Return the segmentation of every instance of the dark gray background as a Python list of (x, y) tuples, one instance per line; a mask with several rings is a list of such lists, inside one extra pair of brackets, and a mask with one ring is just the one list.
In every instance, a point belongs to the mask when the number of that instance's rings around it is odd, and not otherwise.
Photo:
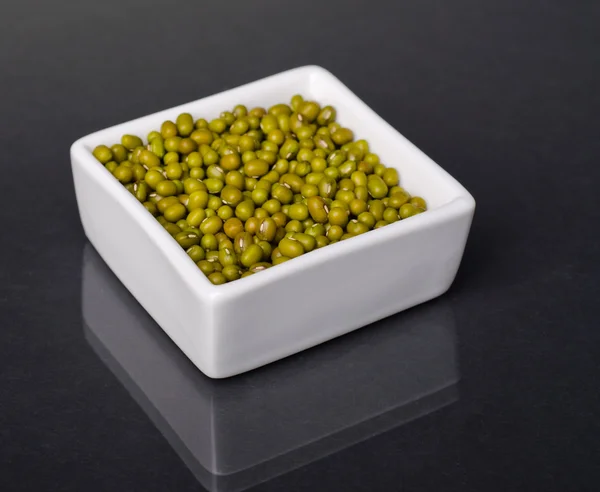
[[(0, 490), (204, 490), (158, 430), (90, 346), (84, 335), (81, 305), (82, 261), (86, 241), (77, 214), (69, 163), (69, 145), (80, 136), (123, 121), (195, 99), (295, 66), (318, 63), (333, 72), (370, 106), (465, 185), (479, 203), (464, 260), (456, 282), (445, 298), (454, 311), (461, 379), (457, 403), (255, 487), (255, 491), (540, 490), (598, 490), (600, 433), (599, 222), (600, 3), (596, 2), (441, 0), (375, 1), (202, 1), (103, 0), (3, 1), (0, 19), (0, 224)], [(335, 359), (341, 340), (322, 347)], [(415, 313), (437, 310), (440, 301), (433, 301)]]

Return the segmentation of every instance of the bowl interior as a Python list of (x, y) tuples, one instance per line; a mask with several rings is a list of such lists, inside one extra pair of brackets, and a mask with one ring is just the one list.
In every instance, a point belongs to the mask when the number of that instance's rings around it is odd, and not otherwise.
[(315, 66), (308, 66), (281, 73), (208, 97), (115, 126), (88, 136), (81, 142), (90, 153), (97, 144), (111, 145), (119, 141), (123, 134), (130, 133), (145, 138), (150, 131), (159, 129), (162, 122), (167, 119), (174, 120), (180, 112), (190, 112), (194, 118), (204, 117), (209, 120), (218, 116), (221, 112), (238, 104), (244, 104), (249, 107), (260, 106), (266, 107), (281, 102), (289, 102), (292, 95), (299, 93), (324, 105), (330, 104), (337, 109), (339, 123), (353, 130), (356, 138), (365, 138), (369, 143), (372, 151), (378, 154), (382, 162), (399, 170), (401, 183), (412, 195), (424, 196), (430, 209), (438, 208), (465, 194), (465, 190), (455, 180), (375, 113), (336, 78), (326, 70)]

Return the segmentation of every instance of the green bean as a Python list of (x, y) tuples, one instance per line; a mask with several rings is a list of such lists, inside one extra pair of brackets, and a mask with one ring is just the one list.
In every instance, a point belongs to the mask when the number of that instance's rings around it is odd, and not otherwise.
[(263, 254), (263, 250), (259, 245), (255, 244), (251, 244), (243, 250), (240, 256), (240, 263), (244, 266), (248, 268), (257, 263), (261, 261)]
[(327, 221), (328, 213), (328, 209), (326, 204), (323, 198), (319, 196), (314, 196), (307, 199), (307, 204), (309, 212), (311, 216), (316, 222), (320, 223), (324, 223)]
[(308, 100), (297, 94), (292, 97), (290, 104), (275, 104), (267, 108), (238, 105), (209, 121), (188, 113), (179, 114), (175, 121), (165, 120), (159, 129), (148, 132), (145, 146), (139, 136), (128, 134), (122, 136), (120, 143), (96, 146), (91, 153), (163, 226), (213, 284), (218, 285), (252, 275), (306, 253), (422, 213), (427, 210), (427, 202), (420, 196), (413, 197), (401, 186), (398, 170), (383, 164), (364, 139), (355, 139), (354, 131), (337, 123), (335, 107)]

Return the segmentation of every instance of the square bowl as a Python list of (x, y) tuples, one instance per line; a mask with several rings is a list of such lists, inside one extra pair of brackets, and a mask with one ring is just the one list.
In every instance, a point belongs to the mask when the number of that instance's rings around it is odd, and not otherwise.
[[(459, 183), (383, 120), (328, 71), (318, 66), (305, 66), (275, 75), (202, 99), (108, 128), (79, 139), (71, 146), (71, 161), (78, 207), (85, 234), (115, 274), (152, 317), (195, 365), (210, 378), (223, 378), (244, 372), (313, 346), (438, 296), (449, 288), (459, 267), (475, 208), (474, 199)], [(209, 119), (237, 104), (265, 107), (288, 100), (295, 93), (335, 107), (341, 124), (353, 130), (357, 137), (366, 139), (383, 162), (399, 171), (401, 183), (409, 192), (422, 196), (429, 202), (427, 212), (306, 254), (260, 273), (224, 285), (214, 286), (156, 220), (91, 154), (96, 145), (117, 143), (123, 134), (145, 135), (182, 112)]]

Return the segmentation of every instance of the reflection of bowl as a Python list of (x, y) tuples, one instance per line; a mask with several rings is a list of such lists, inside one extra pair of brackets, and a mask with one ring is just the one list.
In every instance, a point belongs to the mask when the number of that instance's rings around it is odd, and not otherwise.
[[(474, 200), (463, 187), (379, 117), (332, 75), (321, 68), (309, 66), (283, 73), (210, 97), (101, 131), (77, 141), (71, 149), (74, 180), (81, 220), (87, 236), (122, 282), (187, 356), (207, 375), (218, 378), (234, 375), (300, 351), (440, 295), (450, 286), (460, 263), (474, 210)], [(213, 286), (169, 235), (132, 195), (128, 193), (92, 155), (91, 151), (96, 145), (116, 143), (125, 132), (144, 136), (181, 112), (211, 118), (238, 103), (267, 106), (288, 99), (297, 92), (335, 106), (341, 123), (355, 130), (356, 134), (367, 139), (385, 163), (398, 169), (407, 189), (426, 198), (431, 208), (428, 212), (312, 252), (256, 275), (220, 286)]]
[(346, 338), (268, 367), (226, 381), (213, 381), (198, 373), (129, 294), (89, 244), (84, 251), (82, 298), (87, 339), (98, 354), (131, 393), (202, 483), (211, 490), (240, 490), (295, 468), (438, 409), (456, 400), (458, 373), (455, 357), (454, 320), (450, 304), (441, 302), (427, 308), (392, 317)]

